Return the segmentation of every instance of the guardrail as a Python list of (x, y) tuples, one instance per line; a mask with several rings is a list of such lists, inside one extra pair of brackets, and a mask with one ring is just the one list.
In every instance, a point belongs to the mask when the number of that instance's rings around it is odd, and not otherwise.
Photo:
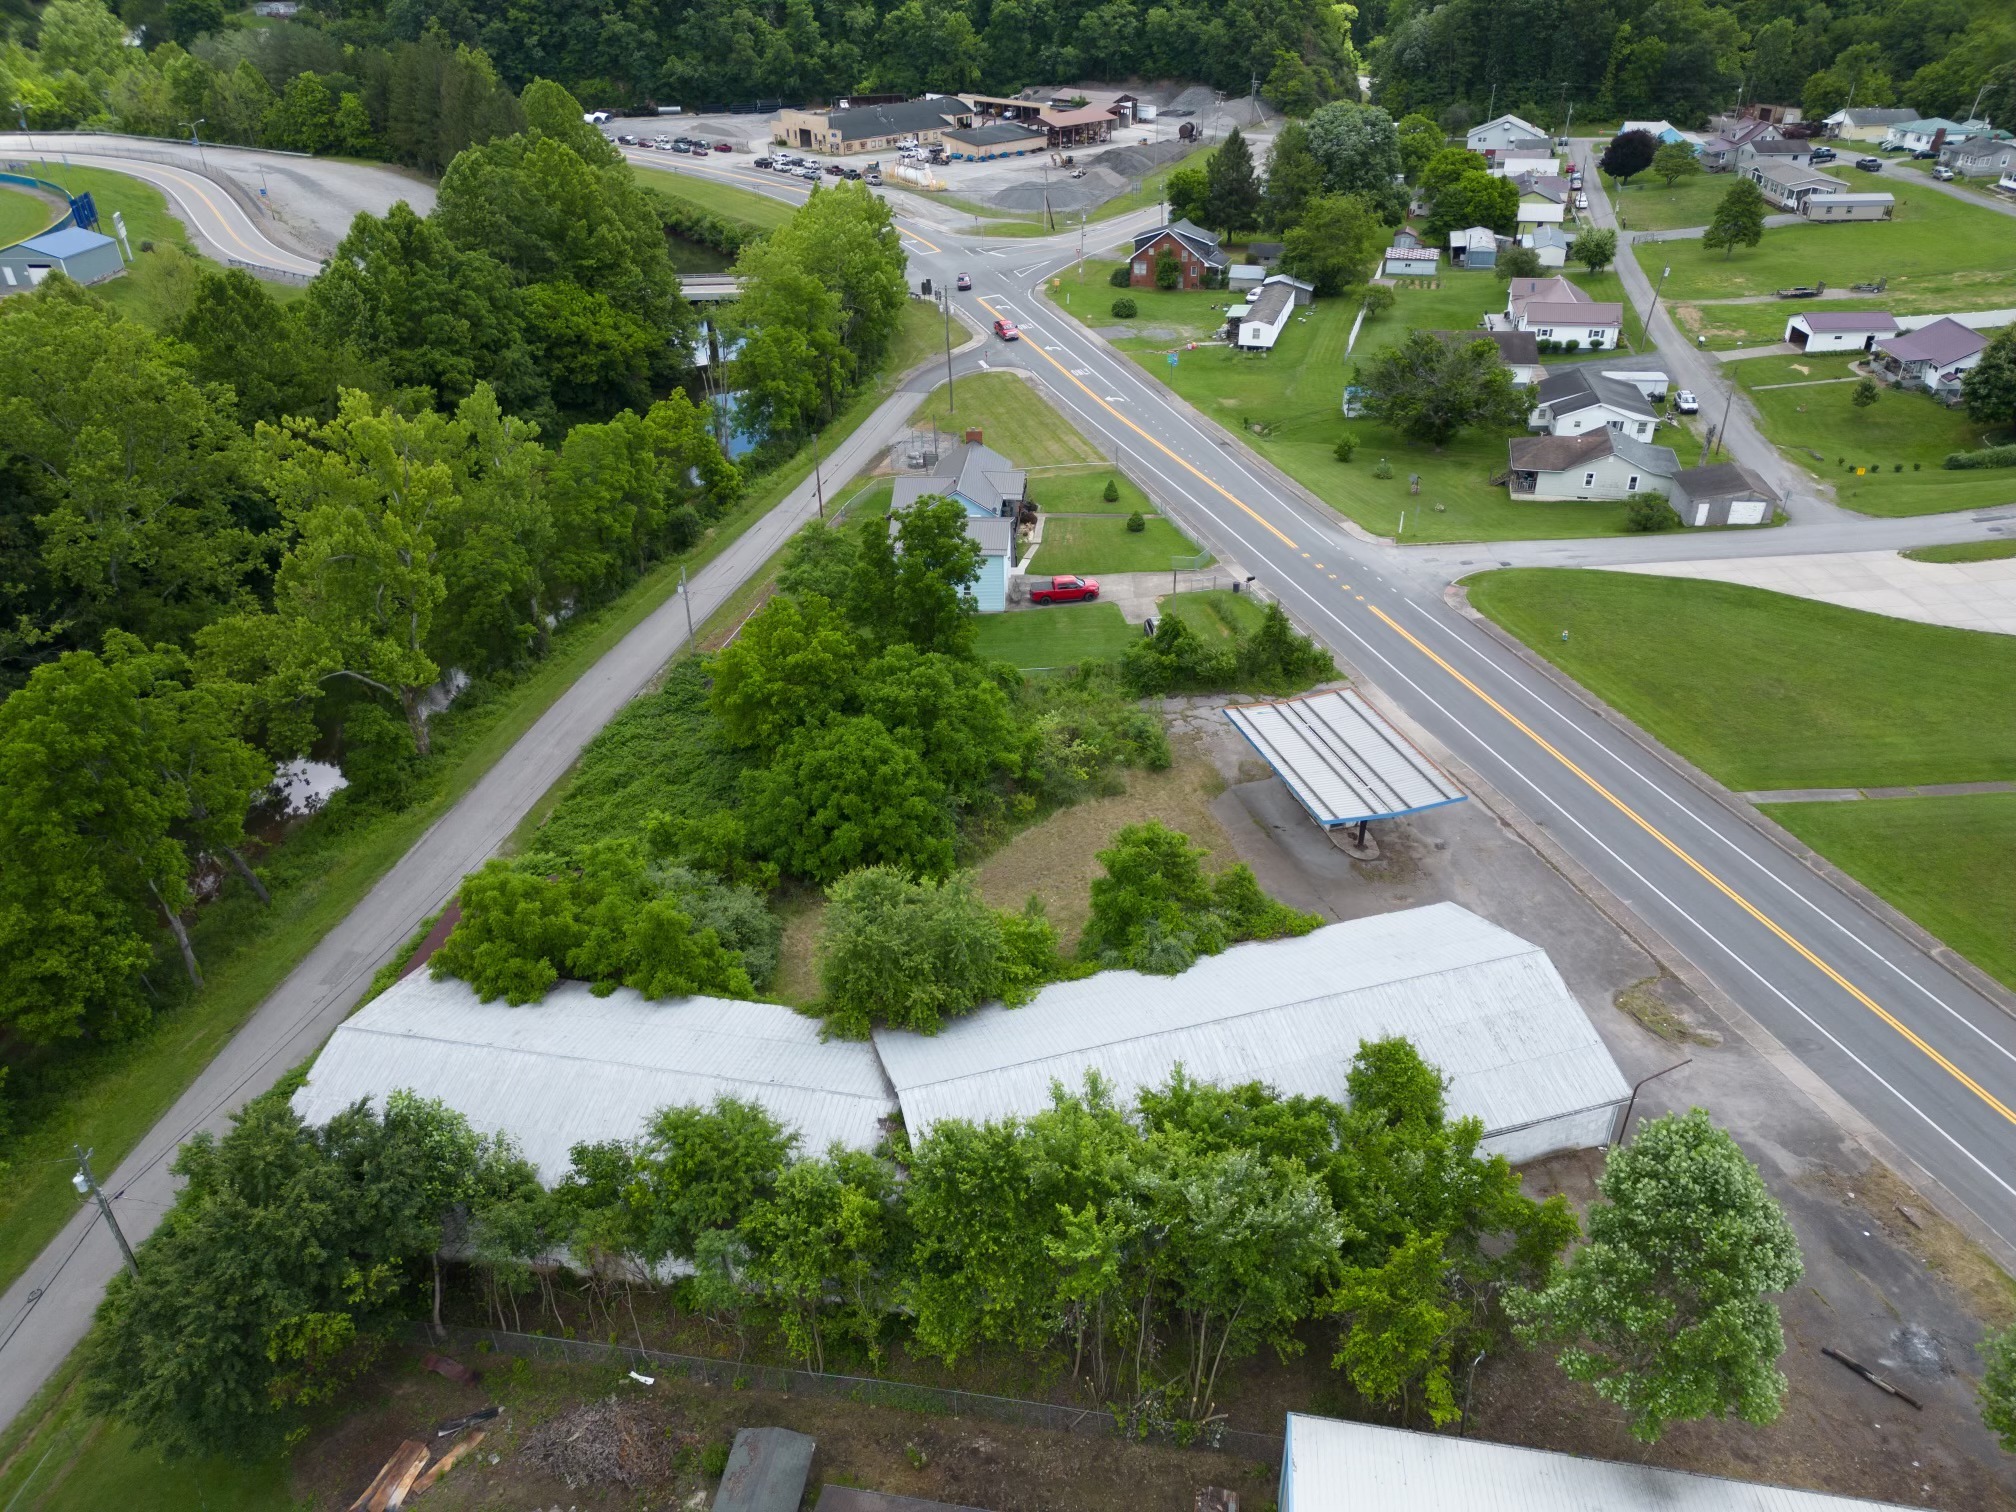
[[(62, 186), (32, 175), (0, 170), (0, 183), (16, 184), (54, 194), (64, 201), (66, 208), (63, 215), (35, 235), (45, 235), (74, 224), (76, 216), (76, 203)], [(21, 240), (33, 240), (32, 236)], [(13, 247), (21, 243), (8, 244)]]

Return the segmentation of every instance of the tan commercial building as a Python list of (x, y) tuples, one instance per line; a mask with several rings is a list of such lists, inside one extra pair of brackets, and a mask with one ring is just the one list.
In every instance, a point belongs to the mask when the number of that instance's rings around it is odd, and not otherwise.
[(789, 147), (832, 155), (893, 150), (897, 144), (913, 138), (922, 145), (942, 144), (948, 132), (968, 129), (974, 125), (974, 110), (956, 95), (839, 110), (781, 110), (773, 122), (773, 141)]

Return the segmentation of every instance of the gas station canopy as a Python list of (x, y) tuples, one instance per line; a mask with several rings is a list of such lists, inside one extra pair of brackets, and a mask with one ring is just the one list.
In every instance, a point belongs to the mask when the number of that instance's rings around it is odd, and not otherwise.
[(1326, 829), (1397, 817), (1462, 801), (1466, 795), (1414, 745), (1353, 690), (1322, 692), (1295, 699), (1226, 708), (1226, 716), (1276, 772), (1315, 820)]

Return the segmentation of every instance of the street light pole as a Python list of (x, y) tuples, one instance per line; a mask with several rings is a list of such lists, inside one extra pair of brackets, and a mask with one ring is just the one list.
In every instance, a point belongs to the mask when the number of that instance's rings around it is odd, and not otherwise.
[(79, 1194), (94, 1197), (101, 1213), (119, 1246), (127, 1269), (137, 1277), (139, 1273), (135, 1257), (111, 1209), (109, 1202), (99, 1186), (90, 1168), (90, 1152), (77, 1145), (73, 1145), (78, 1161), (78, 1170), (71, 1180)]
[(204, 153), (198, 129), (201, 125), (206, 123), (207, 118), (199, 118), (194, 121), (185, 121), (178, 123), (190, 128), (192, 136), (192, 144), (197, 146), (199, 153), (199, 160), (203, 167), (203, 171), (207, 176), (207, 154)]
[(1653, 332), (1653, 324), (1664, 282), (1671, 270), (1670, 264), (1663, 267), (1660, 279), (1655, 287), (1655, 297), (1647, 317), (1644, 332), (1647, 342), (1656, 346), (1656, 338)]
[(940, 289), (940, 301), (944, 316), (945, 330), (945, 345), (947, 372), (948, 412), (956, 416), (956, 392), (954, 381), (952, 358), (952, 346), (950, 338), (950, 289)]

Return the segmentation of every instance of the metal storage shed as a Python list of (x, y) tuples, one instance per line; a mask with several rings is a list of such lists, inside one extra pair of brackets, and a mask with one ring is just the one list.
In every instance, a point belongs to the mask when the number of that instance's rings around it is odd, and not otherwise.
[(0, 292), (39, 284), (50, 272), (60, 271), (79, 284), (94, 284), (124, 272), (125, 265), (117, 242), (101, 233), (65, 225), (0, 250)]
[(999, 1120), (1032, 1115), (1048, 1107), (1053, 1083), (1075, 1091), (1095, 1069), (1124, 1104), (1181, 1065), (1195, 1079), (1228, 1085), (1260, 1079), (1284, 1094), (1346, 1095), (1345, 1075), (1361, 1041), (1402, 1034), (1449, 1079), (1449, 1112), (1482, 1120), (1486, 1149), (1516, 1162), (1606, 1143), (1630, 1088), (1543, 949), (1454, 904), (1443, 903), (1327, 926), (1299, 939), (1239, 945), (1170, 979), (1122, 970), (1049, 986), (1019, 1010), (992, 1006), (948, 1023), (936, 1037), (881, 1029), (873, 1038), (914, 1140), (942, 1119)]
[(508, 1132), (549, 1186), (566, 1176), (574, 1144), (636, 1137), (656, 1111), (675, 1105), (706, 1105), (722, 1094), (757, 1103), (800, 1136), (802, 1151), (821, 1154), (833, 1140), (863, 1151), (875, 1147), (895, 1103), (871, 1045), (821, 1040), (818, 1022), (781, 1005), (700, 997), (653, 1003), (628, 988), (598, 999), (584, 982), (562, 981), (538, 1005), (483, 1004), (466, 982), (417, 971), (397, 983), (335, 1030), (291, 1104), (307, 1122), (319, 1125), (361, 1098), (381, 1109), (390, 1090), (408, 1089), (462, 1112), (479, 1133)]
[(1465, 1438), (1289, 1413), (1278, 1502), (1280, 1512), (1496, 1512), (1622, 1512), (1626, 1509), (1658, 1509), (1663, 1512), (1911, 1512), (1894, 1504), (1748, 1482), (1633, 1463), (1607, 1461)]

